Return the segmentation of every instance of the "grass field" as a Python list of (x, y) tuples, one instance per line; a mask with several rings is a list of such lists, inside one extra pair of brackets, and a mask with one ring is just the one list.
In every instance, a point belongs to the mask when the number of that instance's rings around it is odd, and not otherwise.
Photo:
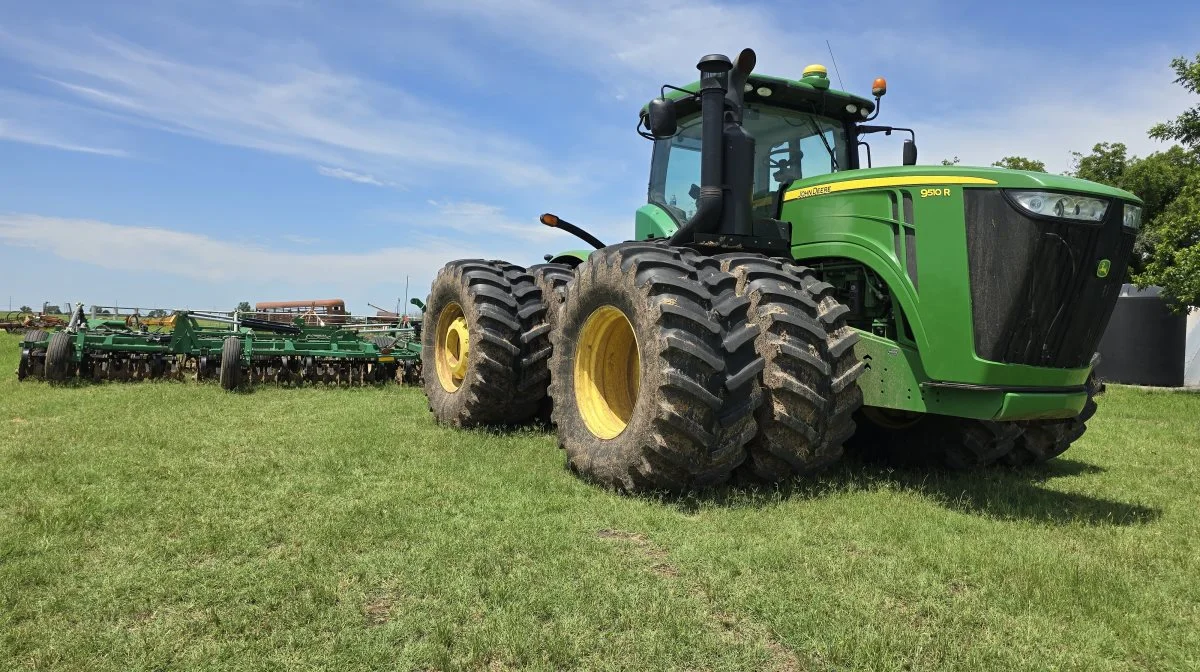
[(568, 475), (551, 434), (454, 432), (433, 426), (418, 389), (261, 389), (230, 395), (209, 383), (106, 384), (63, 389), (15, 381), (16, 337), (0, 337), (0, 670), (379, 669), (1042, 670), (1200, 669), (1200, 394), (1154, 393), (1111, 387), (1086, 437), (1063, 458), (1042, 469), (955, 475), (896, 472), (852, 462), (821, 478), (781, 489), (724, 491), (679, 499), (635, 499), (599, 490)]

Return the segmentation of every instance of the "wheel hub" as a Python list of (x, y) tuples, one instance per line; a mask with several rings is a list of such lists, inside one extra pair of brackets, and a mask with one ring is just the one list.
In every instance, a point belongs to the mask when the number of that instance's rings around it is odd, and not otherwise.
[(459, 304), (451, 303), (444, 308), (438, 320), (436, 348), (436, 365), (439, 382), (447, 392), (456, 392), (461, 386), (467, 372), (470, 347), (468, 325), (463, 310)]
[(586, 319), (578, 337), (578, 348), (574, 364), (574, 395), (579, 413), (588, 429), (599, 439), (613, 439), (623, 432), (631, 418), (640, 388), (640, 357), (638, 345), (631, 323), (622, 311), (610, 304), (597, 309)]

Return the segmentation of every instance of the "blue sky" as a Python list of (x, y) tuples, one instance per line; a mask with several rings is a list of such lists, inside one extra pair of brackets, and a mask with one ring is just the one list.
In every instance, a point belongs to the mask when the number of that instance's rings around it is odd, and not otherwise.
[[(536, 224), (537, 214), (551, 210), (615, 242), (632, 232), (632, 212), (645, 198), (650, 145), (634, 133), (637, 110), (662, 84), (692, 81), (698, 55), (755, 47), (762, 73), (797, 76), (807, 63), (831, 64), (824, 41), (831, 40), (846, 88), (864, 95), (878, 74), (890, 80), (880, 122), (916, 128), (922, 164), (958, 155), (965, 164), (985, 164), (1010, 153), (1040, 158), (1055, 172), (1068, 169), (1071, 153), (1101, 141), (1123, 141), (1140, 155), (1162, 148), (1144, 135), (1152, 123), (1174, 116), (1194, 102), (1173, 82), (1168, 60), (1200, 51), (1200, 3), (1008, 2), (821, 3), (652, 0), (575, 3), (540, 0), (422, 1), (211, 0), (204, 2), (0, 2), (0, 302), (37, 305), (44, 301), (227, 309), (240, 300), (343, 297), (354, 312), (395, 304), (409, 275), (412, 295), (423, 296), (436, 269), (452, 258), (484, 255), (532, 265), (545, 253), (577, 246), (574, 239)], [(876, 164), (899, 162), (899, 143), (874, 141)]]

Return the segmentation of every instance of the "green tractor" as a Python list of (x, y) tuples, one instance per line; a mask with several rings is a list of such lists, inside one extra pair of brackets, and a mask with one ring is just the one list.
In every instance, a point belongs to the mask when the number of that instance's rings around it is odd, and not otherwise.
[[(717, 54), (699, 60), (700, 81), (681, 88), (668, 86), (640, 112), (639, 133), (654, 142), (647, 203), (636, 211), (634, 240), (610, 246), (552, 214), (541, 222), (575, 234), (596, 249), (561, 253), (531, 267), (478, 259), (449, 262), (438, 274), (425, 308), (425, 389), (436, 421), (458, 427), (520, 424), (542, 417), (553, 422), (570, 469), (589, 479), (623, 490), (676, 490), (720, 484), (738, 473), (772, 482), (813, 472), (838, 460), (851, 440), (896, 462), (969, 469), (1000, 462), (1019, 466), (1056, 457), (1083, 433), (1101, 386), (1092, 375), (1096, 349), (1117, 298), (1140, 223), (1141, 202), (1131, 193), (1082, 180), (1034, 172), (954, 166), (917, 166), (913, 131), (874, 124), (887, 83), (876, 79), (871, 100), (831, 89), (825, 68), (811, 65), (798, 80), (753, 74), (755, 53), (747, 48), (734, 60)], [(866, 137), (905, 132), (902, 166), (873, 168)]]

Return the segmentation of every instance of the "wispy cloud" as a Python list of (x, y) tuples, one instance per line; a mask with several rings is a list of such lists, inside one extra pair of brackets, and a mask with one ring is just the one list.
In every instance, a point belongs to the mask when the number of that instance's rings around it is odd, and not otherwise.
[(520, 140), (391, 86), (335, 70), (309, 55), (300, 61), (266, 57), (267, 45), (229, 55), (233, 62), (207, 63), (176, 57), (117, 38), (88, 31), (33, 37), (0, 31), (0, 48), (33, 68), (70, 99), (115, 113), (135, 122), (220, 143), (303, 158), (325, 166), (344, 166), (349, 173), (374, 176), (380, 182), (400, 179), (426, 181), (433, 170), (466, 171), (513, 187), (559, 187), (569, 179), (544, 168), (539, 152)]
[(56, 136), (52, 132), (25, 127), (12, 120), (0, 118), (0, 140), (17, 142), (51, 148), (64, 151), (124, 158), (131, 156), (128, 152), (121, 149), (89, 146), (75, 143)]
[(395, 186), (393, 183), (382, 181), (371, 175), (348, 170), (343, 168), (320, 165), (317, 168), (317, 172), (324, 176), (348, 181), (363, 184), (382, 187)]
[[(831, 39), (849, 90), (865, 94), (870, 75), (889, 75), (894, 91), (884, 103), (884, 122), (917, 128), (923, 159), (932, 162), (958, 155), (965, 162), (985, 164), (1016, 152), (1044, 160), (1052, 170), (1067, 170), (1071, 151), (1087, 151), (1097, 141), (1121, 141), (1141, 155), (1163, 147), (1146, 136), (1150, 124), (1174, 116), (1191, 104), (1185, 91), (1173, 83), (1167, 64), (1173, 54), (1156, 44), (1139, 45), (1138, 50), (1071, 50), (1071, 43), (1047, 43), (1032, 34), (1028, 43), (1000, 42), (982, 25), (931, 23), (898, 17), (885, 23), (858, 21), (861, 10), (832, 10), (819, 26), (787, 21), (787, 8), (756, 0), (733, 4), (707, 0), (614, 0), (602, 3), (564, 3), (553, 0), (476, 0), (470, 3), (413, 0), (428, 12), (447, 17), (547, 58), (570, 52), (570, 60), (552, 61), (557, 67), (585, 72), (606, 85), (617, 98), (640, 104), (651, 97), (661, 82), (679, 84), (695, 79), (697, 57), (718, 51), (733, 56), (747, 45), (757, 51), (760, 72), (797, 76), (808, 62), (829, 62), (824, 40)], [(996, 76), (1001, 63), (1005, 72), (1039, 72), (1039, 78)], [(893, 154), (875, 155), (888, 163), (899, 162), (899, 144)], [(1091, 94), (1103, 91), (1102, 101)]]
[(445, 261), (462, 255), (454, 244), (425, 239), (413, 246), (391, 246), (359, 252), (326, 252), (304, 253), (160, 228), (129, 226), (94, 220), (51, 217), (29, 214), (0, 215), (0, 243), (39, 250), (67, 261), (83, 263), (111, 269), (127, 269), (129, 259), (137, 258), (141, 270), (202, 281), (221, 282), (270, 282), (314, 278), (345, 288), (368, 285), (383, 277), (394, 277), (398, 271), (429, 279)]
[(285, 234), (280, 237), (289, 242), (300, 245), (313, 245), (321, 242), (321, 239), (314, 237), (304, 236), (293, 234)]
[[(339, 287), (350, 293), (384, 279), (410, 275), (418, 287), (432, 279), (437, 270), (450, 259), (468, 257), (507, 258), (518, 263), (535, 263), (541, 256), (528, 249), (531, 241), (545, 242), (548, 230), (535, 222), (519, 223), (505, 217), (502, 209), (477, 203), (447, 203), (433, 206), (439, 216), (424, 218), (433, 226), (411, 232), (405, 238), (410, 244), (371, 248), (361, 252), (345, 251), (301, 252), (281, 249), (265, 243), (221, 239), (212, 236), (153, 227), (123, 225), (98, 220), (55, 217), (23, 213), (0, 214), (0, 245), (30, 248), (70, 261), (112, 269), (128, 269), (128, 259), (137, 258), (140, 270), (184, 278), (215, 282), (321, 282)], [(299, 245), (317, 244), (322, 240), (295, 234), (285, 234), (280, 238)]]
[[(512, 217), (503, 206), (469, 201), (447, 201), (429, 200), (430, 212), (388, 212), (376, 213), (383, 219), (433, 232), (451, 230), (464, 234), (466, 240), (489, 239), (503, 241), (501, 248), (513, 251), (517, 255), (510, 259), (516, 263), (532, 263), (544, 253), (554, 249), (556, 241), (560, 243), (564, 240), (561, 233), (540, 224), (533, 213), (527, 219)], [(533, 243), (542, 245), (548, 249), (519, 249), (522, 243)], [(498, 253), (494, 252), (487, 256), (494, 259)]]

